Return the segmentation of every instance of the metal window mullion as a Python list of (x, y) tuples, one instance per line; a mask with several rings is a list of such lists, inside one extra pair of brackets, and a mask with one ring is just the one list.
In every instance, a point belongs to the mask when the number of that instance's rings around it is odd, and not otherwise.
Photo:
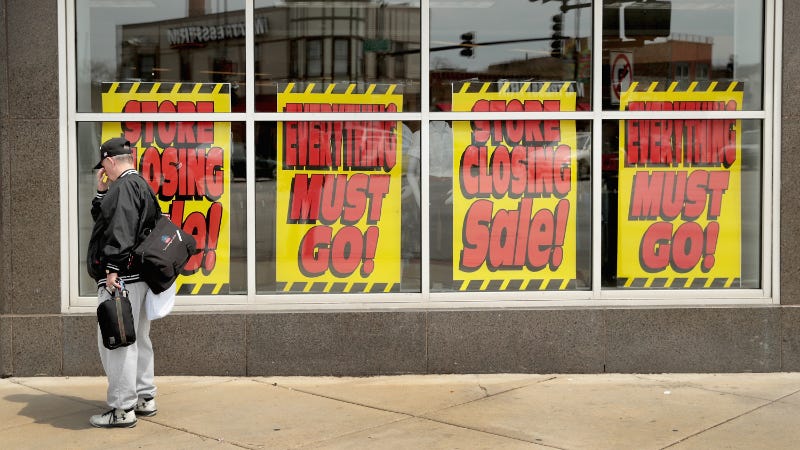
[(421, 187), (420, 206), (421, 269), (421, 296), (424, 303), (430, 303), (430, 210), (430, 182), (429, 178), (430, 168), (430, 141), (429, 137), (430, 129), (430, 96), (429, 51), (430, 9), (429, 0), (421, 0), (420, 38), (420, 58), (421, 76), (420, 109), (421, 113), (420, 130), (420, 177)]
[(246, 120), (246, 140), (245, 144), (246, 156), (246, 199), (245, 203), (246, 207), (246, 265), (247, 279), (246, 283), (247, 289), (247, 304), (254, 304), (256, 291), (256, 255), (255, 246), (256, 240), (255, 235), (256, 231), (255, 166), (254, 156), (255, 152), (254, 148), (255, 142), (255, 123), (253, 119)]
[(253, 25), (254, 11), (254, 0), (246, 0), (245, 11), (245, 23), (246, 27), (245, 46), (246, 92), (246, 130), (245, 140), (246, 162), (246, 257), (246, 268), (247, 276), (246, 280), (247, 304), (255, 303), (256, 285), (256, 256), (255, 245), (256, 241), (255, 234), (256, 230), (255, 197), (255, 123), (253, 116), (255, 109), (255, 90), (254, 57), (254, 29)]
[(255, 67), (254, 58), (255, 60), (254, 28), (253, 24), (254, 18), (254, 0), (246, 0), (245, 9), (245, 27), (246, 31), (245, 42), (245, 60), (246, 106), (245, 110), (248, 117), (255, 111)]
[(320, 122), (355, 121), (397, 121), (420, 120), (421, 114), (417, 112), (377, 113), (351, 112), (325, 113), (265, 113), (264, 112), (251, 114), (256, 121), (284, 121), (305, 122), (309, 121)]
[(244, 122), (248, 116), (244, 113), (83, 113), (77, 112), (72, 120), (80, 122), (124, 122), (128, 121), (147, 122), (171, 122), (188, 121), (195, 122), (199, 121), (226, 122)]
[(708, 120), (729, 119), (766, 119), (766, 112), (763, 110), (739, 110), (735, 111), (603, 111), (603, 118), (610, 120), (626, 120), (630, 119), (647, 120), (665, 120), (688, 119)]
[(435, 121), (468, 121), (475, 120), (476, 115), (479, 114), (482, 119), (503, 121), (512, 120), (528, 121), (533, 120), (552, 120), (556, 121), (567, 120), (591, 120), (594, 116), (593, 112), (577, 111), (562, 111), (558, 112), (538, 112), (534, 113), (530, 112), (443, 112), (428, 112), (429, 119)]
[(78, 268), (81, 264), (72, 264), (72, 258), (78, 258), (78, 235), (77, 214), (71, 213), (76, 210), (77, 188), (77, 178), (69, 175), (75, 172), (77, 155), (69, 150), (78, 147), (74, 141), (75, 123), (72, 119), (75, 102), (75, 92), (70, 87), (76, 65), (74, 60), (75, 48), (75, 40), (68, 37), (74, 35), (74, 21), (68, 20), (74, 16), (74, 3), (59, 1), (58, 6), (58, 55), (59, 67), (66, 67), (71, 69), (61, 71), (59, 78), (59, 127), (60, 131), (59, 142), (59, 176), (61, 181), (59, 194), (60, 216), (60, 229), (66, 232), (66, 238), (62, 233), (60, 241), (60, 269), (61, 277), (60, 288), (61, 312), (67, 312), (73, 304), (73, 299), (78, 297)]
[[(766, 114), (763, 110), (737, 111), (612, 111), (594, 110), (590, 112), (580, 111), (569, 111), (538, 113), (522, 112), (482, 112), (480, 117), (491, 117), (491, 120), (532, 120), (536, 120), (536, 115), (549, 120), (590, 120), (601, 117), (608, 120), (625, 120), (631, 117), (642, 120), (708, 119), (764, 119)], [(476, 113), (470, 112), (433, 112), (429, 114), (432, 120), (473, 120)]]
[[(770, 276), (771, 270), (771, 234), (764, 231), (771, 230), (773, 221), (771, 216), (773, 209), (771, 203), (771, 181), (775, 178), (762, 175), (771, 173), (772, 165), (770, 158), (762, 156), (761, 203), (760, 221), (762, 228), (761, 239), (760, 284), (765, 296), (770, 297), (772, 290), (772, 285)], [(762, 105), (765, 116), (761, 123), (762, 134), (761, 139), (761, 154), (766, 155), (765, 150), (769, 148), (772, 141), (770, 127), (771, 122), (770, 115), (765, 112), (772, 111), (773, 99), (771, 93), (773, 82), (772, 78), (773, 74), (772, 63), (763, 64)], [(770, 37), (774, 37), (774, 12), (771, 6), (773, 2), (766, 1), (764, 5), (763, 13), (764, 33), (765, 37), (762, 42), (762, 60), (767, 63), (775, 59)]]
[(598, 299), (601, 293), (602, 271), (602, 182), (602, 94), (603, 90), (602, 79), (602, 2), (594, 1), (592, 8), (593, 13), (592, 42), (592, 118), (591, 193), (591, 280), (592, 299)]
[[(762, 260), (763, 267), (767, 270), (762, 270), (764, 287), (769, 287), (773, 304), (780, 304), (780, 252), (780, 220), (779, 216), (781, 209), (780, 205), (781, 195), (781, 151), (782, 83), (782, 34), (783, 0), (773, 2), (767, 2), (767, 24), (772, 34), (764, 34), (773, 38), (766, 40), (765, 59), (768, 55), (773, 64), (766, 64), (766, 81), (772, 83), (771, 89), (767, 89), (769, 84), (765, 83), (765, 108), (769, 113), (763, 129), (766, 135), (762, 141), (770, 144), (761, 150), (769, 148), (770, 158), (762, 158), (769, 167), (772, 177), (762, 176), (764, 205), (763, 215), (769, 223), (769, 228), (765, 222), (762, 234)], [(769, 259), (765, 256), (769, 251)]]

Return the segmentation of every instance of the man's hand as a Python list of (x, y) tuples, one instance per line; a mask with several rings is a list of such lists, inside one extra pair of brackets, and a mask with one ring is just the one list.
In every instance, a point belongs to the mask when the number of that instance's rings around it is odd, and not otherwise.
[(107, 273), (106, 282), (106, 289), (113, 293), (113, 288), (121, 288), (121, 284), (120, 286), (118, 279), (118, 274), (113, 272), (109, 272), (111, 273)]
[(108, 190), (108, 184), (109, 180), (106, 174), (105, 168), (101, 168), (96, 172), (97, 187), (97, 191), (102, 192)]

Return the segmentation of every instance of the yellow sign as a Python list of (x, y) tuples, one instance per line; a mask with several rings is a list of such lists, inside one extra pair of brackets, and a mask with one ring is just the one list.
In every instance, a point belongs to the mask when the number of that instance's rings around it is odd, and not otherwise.
[[(559, 290), (575, 288), (577, 264), (576, 247), (576, 207), (577, 193), (576, 125), (574, 120), (474, 120), (453, 122), (453, 277), (456, 289), (473, 291), (492, 290)], [(574, 111), (577, 106), (573, 82), (501, 83), (464, 83), (453, 95), (453, 110), (479, 112), (523, 112)]]
[[(619, 159), (618, 251), (617, 275), (618, 286), (632, 288), (726, 288), (739, 286), (741, 270), (741, 121), (733, 119), (620, 120)], [(732, 111), (741, 109), (743, 95), (741, 83), (711, 83), (704, 88), (693, 82), (682, 90), (678, 83), (641, 85), (634, 83), (621, 96), (621, 109), (628, 111)]]
[[(277, 227), (276, 248), (278, 289), (288, 292), (399, 292), (401, 276), (401, 221), (402, 127), (398, 121), (346, 121), (285, 121), (278, 124)], [(395, 93), (397, 85), (368, 85), (364, 91), (357, 91), (355, 84), (310, 84), (303, 88), (290, 82), (278, 95), (278, 110), (282, 112), (399, 112), (402, 106), (402, 95)]]
[[(229, 233), (231, 161), (231, 130), (229, 122), (174, 122), (166, 114), (164, 122), (142, 122), (134, 119), (123, 122), (103, 122), (102, 140), (122, 136), (129, 140), (135, 152), (137, 168), (157, 195), (163, 212), (175, 223), (194, 236), (201, 251), (190, 259), (177, 281), (177, 294), (212, 294), (227, 293), (230, 279), (230, 240)], [(103, 112), (126, 113), (196, 113), (230, 112), (230, 85), (221, 83), (120, 83), (103, 83), (102, 103)]]

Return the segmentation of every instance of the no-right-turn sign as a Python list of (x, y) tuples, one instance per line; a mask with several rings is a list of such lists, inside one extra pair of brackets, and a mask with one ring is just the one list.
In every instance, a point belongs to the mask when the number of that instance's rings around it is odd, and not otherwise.
[(611, 69), (611, 104), (620, 104), (621, 93), (628, 89), (633, 79), (633, 56), (632, 52), (610, 52)]

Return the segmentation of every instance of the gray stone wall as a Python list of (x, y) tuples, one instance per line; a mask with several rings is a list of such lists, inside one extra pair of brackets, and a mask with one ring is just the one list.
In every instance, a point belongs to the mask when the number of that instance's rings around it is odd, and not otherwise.
[(789, 2), (784, 2), (783, 33), (782, 102), (782, 135), (780, 139), (782, 147), (781, 160), (781, 203), (780, 207), (781, 257), (781, 305), (800, 305), (800, 241), (797, 237), (800, 232), (800, 178), (794, 175), (800, 167), (800, 128), (796, 126), (800, 118), (800, 69), (800, 48), (794, 44), (800, 36), (800, 11)]
[[(5, 243), (4, 247), (10, 244), (8, 213), (9, 207), (9, 198), (4, 193), (9, 192), (8, 152), (5, 145), (5, 138), (8, 125), (8, 65), (7, 48), (8, 44), (6, 27), (7, 17), (5, 0), (0, 0), (0, 242)], [(10, 305), (6, 300), (8, 296), (8, 279), (6, 275), (10, 268), (10, 258), (4, 256), (0, 261), (0, 376), (11, 373), (11, 321), (6, 317), (10, 311)]]
[[(793, 168), (800, 167), (800, 130), (790, 125), (800, 121), (800, 70), (800, 48), (791, 44), (800, 33), (800, 10), (784, 8), (783, 109), (781, 215), (781, 298), (784, 306), (709, 308), (601, 308), (534, 310), (272, 313), (206, 314), (176, 314), (153, 323), (157, 374), (202, 375), (363, 375), (414, 373), (560, 372), (565, 373), (630, 372), (760, 372), (800, 370), (800, 307), (800, 239), (794, 239), (800, 230), (800, 179), (793, 176)], [(0, 0), (0, 235), (5, 257), (0, 260), (0, 376), (67, 375), (71, 376), (103, 374), (96, 348), (95, 319), (90, 315), (60, 315), (59, 253), (58, 76), (65, 69), (57, 65), (57, 0)]]
[[(1, 191), (0, 196), (0, 226), (4, 255), (0, 276), (0, 374), (15, 373), (20, 359), (33, 358), (44, 360), (45, 373), (60, 373), (61, 367), (60, 322), (60, 279), (59, 166), (58, 81), (57, 0), (14, 1), (6, 0), (0, 2), (0, 48), (0, 156)], [(23, 355), (26, 350), (34, 350), (31, 355)], [(34, 347), (29, 349), (22, 342), (30, 343)]]
[[(157, 374), (255, 376), (296, 375), (365, 376), (387, 374), (466, 373), (574, 373), (755, 372), (793, 371), (800, 370), (800, 317), (794, 308), (763, 307), (755, 308), (591, 309), (474, 311), (277, 313), (172, 315), (153, 323), (152, 337), (156, 351)], [(63, 375), (94, 375), (102, 373), (97, 354), (93, 316), (63, 318)], [(25, 358), (17, 369), (18, 375), (48, 372), (51, 362), (59, 357), (47, 348), (30, 348), (46, 359)]]

